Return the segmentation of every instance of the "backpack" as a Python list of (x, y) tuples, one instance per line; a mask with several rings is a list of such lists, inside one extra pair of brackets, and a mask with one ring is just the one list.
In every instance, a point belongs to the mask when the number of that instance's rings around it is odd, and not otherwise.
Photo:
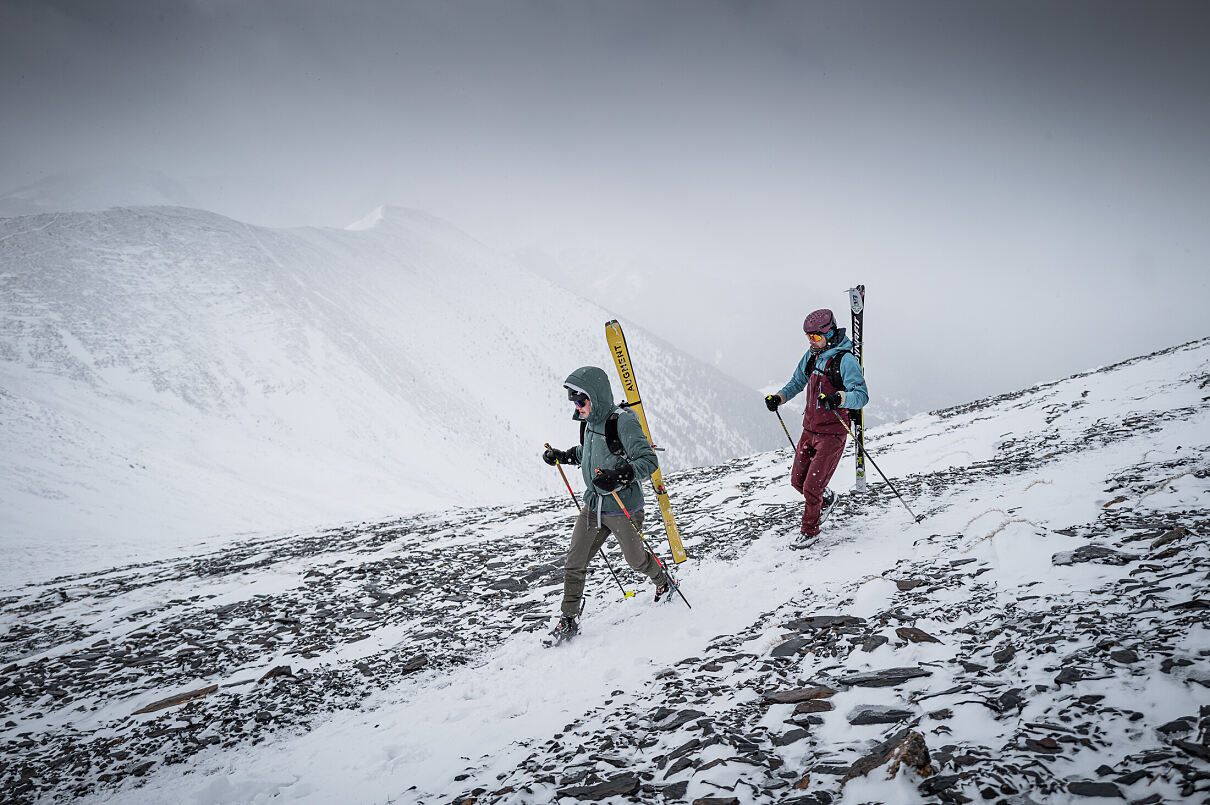
[[(607, 447), (612, 454), (626, 458), (626, 453), (618, 432), (618, 420), (623, 408), (629, 407), (632, 403), (626, 402), (618, 405), (610, 413), (605, 422), (605, 435)], [(587, 421), (580, 421), (580, 444), (583, 448), (585, 434), (587, 427)]]
[[(853, 354), (848, 350), (842, 350), (833, 355), (824, 369), (823, 373), (828, 379), (835, 390), (846, 390), (843, 381), (841, 374), (840, 366), (842, 359), (845, 354)], [(815, 369), (816, 359), (817, 356), (813, 354), (807, 364), (805, 373), (808, 378)]]

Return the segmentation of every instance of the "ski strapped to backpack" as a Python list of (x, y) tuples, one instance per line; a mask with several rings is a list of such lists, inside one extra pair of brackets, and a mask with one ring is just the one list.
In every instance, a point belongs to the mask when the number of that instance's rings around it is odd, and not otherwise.
[[(865, 285), (858, 285), (849, 290), (850, 304), (852, 319), (852, 330), (851, 334), (852, 352), (864, 372), (864, 317)], [(865, 444), (864, 410), (858, 409), (850, 412), (854, 444), (856, 479), (855, 492), (866, 492), (867, 486), (865, 465), (866, 461)]]
[[(648, 442), (653, 443), (642, 405), (637, 383), (631, 363), (627, 346), (621, 326), (615, 319), (605, 323), (606, 336), (627, 398), (627, 404), (636, 415)], [(673, 558), (674, 564), (682, 563), (687, 557), (672, 510), (668, 494), (663, 482), (661, 471), (657, 468), (650, 478), (654, 487)]]

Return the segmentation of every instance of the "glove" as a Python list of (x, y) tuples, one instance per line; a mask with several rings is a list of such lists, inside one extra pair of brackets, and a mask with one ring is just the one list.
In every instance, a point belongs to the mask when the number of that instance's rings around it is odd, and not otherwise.
[(782, 402), (778, 395), (767, 395), (764, 399), (766, 406), (770, 412), (776, 412), (779, 406)]
[(542, 456), (543, 461), (552, 467), (557, 463), (568, 465), (573, 465), (577, 463), (574, 457), (574, 449), (563, 451), (547, 447)]
[(626, 486), (634, 480), (634, 470), (630, 464), (625, 464), (617, 469), (602, 469), (597, 472), (593, 480), (594, 486), (605, 492), (611, 492)]
[(844, 399), (843, 392), (838, 391), (828, 395), (821, 394), (819, 398), (820, 404), (825, 410), (834, 410), (842, 406)]

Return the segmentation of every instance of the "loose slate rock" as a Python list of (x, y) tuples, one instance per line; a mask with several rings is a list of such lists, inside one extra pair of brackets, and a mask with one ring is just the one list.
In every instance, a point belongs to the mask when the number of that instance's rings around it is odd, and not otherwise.
[(154, 702), (134, 712), (134, 715), (149, 713), (194, 700), (202, 697), (214, 692), (218, 689), (218, 685), (211, 685), (206, 687), (183, 693)]
[(1068, 784), (1068, 793), (1089, 797), (1103, 797), (1124, 798), (1120, 789), (1114, 783), (1090, 781), (1076, 781)]
[(1019, 688), (1013, 688), (1001, 694), (995, 701), (995, 709), (999, 712), (1003, 713), (1015, 708), (1019, 711), (1022, 709), (1026, 701), (1023, 695), (1023, 690)]
[(283, 677), (293, 677), (292, 668), (288, 665), (281, 665), (270, 669), (258, 679), (258, 683), (272, 678)]
[(836, 694), (836, 690), (826, 686), (813, 687), (774, 692), (765, 694), (764, 698), (767, 703), (789, 704), (802, 702), (817, 699), (828, 698)]
[(1074, 668), (1064, 668), (1055, 678), (1056, 684), (1060, 686), (1064, 684), (1071, 684), (1084, 678), (1084, 674), (1080, 669)]
[(777, 738), (775, 742), (777, 746), (785, 746), (808, 737), (809, 733), (806, 729), (794, 729)]
[(837, 679), (839, 683), (848, 686), (879, 687), (897, 686), (909, 680), (920, 677), (931, 676), (931, 672), (917, 666), (891, 668), (878, 671), (855, 673)]
[(855, 726), (897, 723), (915, 716), (914, 712), (906, 709), (880, 705), (861, 705), (851, 711), (847, 717), (848, 722)]
[(956, 774), (950, 775), (937, 775), (924, 780), (919, 786), (919, 790), (926, 795), (930, 796), (934, 796), (953, 787), (962, 780), (961, 776)]
[(913, 643), (942, 643), (939, 639), (915, 627), (901, 627), (896, 629), (896, 633), (900, 638)]
[(843, 777), (842, 784), (859, 776), (864, 776), (877, 767), (889, 762), (887, 778), (895, 777), (902, 765), (915, 769), (921, 777), (927, 777), (933, 774), (930, 757), (926, 742), (921, 734), (909, 728), (899, 731), (875, 747), (870, 754), (854, 762)]
[(838, 615), (818, 615), (796, 620), (786, 624), (787, 628), (800, 632), (838, 627), (863, 626), (866, 620), (858, 617)]
[(811, 643), (810, 638), (793, 638), (782, 643), (777, 646), (770, 652), (771, 656), (778, 657), (786, 657), (795, 655), (803, 648)]
[(427, 664), (428, 660), (427, 656), (421, 653), (406, 660), (401, 666), (401, 670), (408, 673), (413, 672), (422, 668)]
[(656, 726), (659, 730), (668, 731), (675, 729), (691, 721), (705, 716), (705, 712), (691, 709), (687, 709), (678, 712), (665, 723), (657, 723)]
[(1052, 555), (1052, 564), (1062, 566), (1095, 561), (1106, 564), (1123, 565), (1138, 559), (1137, 555), (1120, 552), (1104, 546), (1094, 545), (1086, 545), (1071, 551), (1058, 552)]
[(873, 651), (885, 644), (889, 642), (888, 638), (882, 635), (872, 635), (867, 637), (862, 641), (861, 646), (862, 651), (868, 653)]
[(1194, 725), (1191, 717), (1183, 717), (1156, 727), (1157, 732), (1167, 736), (1190, 733), (1193, 729)]
[(569, 797), (582, 800), (599, 800), (613, 796), (625, 796), (633, 794), (639, 789), (640, 779), (637, 774), (625, 773), (595, 785), (567, 787), (556, 792), (556, 797)]

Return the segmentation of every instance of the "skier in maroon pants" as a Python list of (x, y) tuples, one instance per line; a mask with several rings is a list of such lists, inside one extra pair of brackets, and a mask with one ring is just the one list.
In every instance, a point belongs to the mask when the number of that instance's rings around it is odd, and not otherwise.
[(806, 389), (806, 408), (803, 420), (803, 432), (797, 446), (791, 476), (791, 485), (804, 496), (805, 504), (800, 533), (807, 538), (817, 537), (822, 522), (835, 504), (838, 496), (826, 487), (838, 465), (845, 446), (851, 411), (863, 408), (870, 399), (860, 363), (852, 353), (852, 344), (843, 328), (837, 327), (832, 310), (822, 309), (812, 312), (804, 321), (803, 329), (811, 346), (799, 363), (790, 381), (778, 392), (764, 399), (771, 412)]

